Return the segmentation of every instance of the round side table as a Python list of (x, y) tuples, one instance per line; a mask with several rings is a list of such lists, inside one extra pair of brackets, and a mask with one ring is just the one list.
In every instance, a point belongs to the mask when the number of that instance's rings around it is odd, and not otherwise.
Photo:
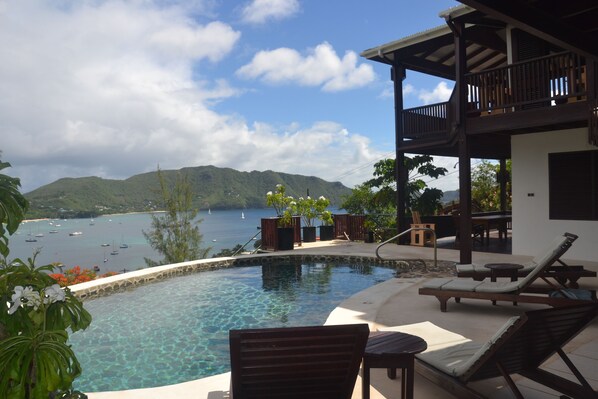
[(419, 353), (427, 349), (427, 344), (422, 338), (405, 333), (389, 331), (383, 331), (370, 333), (363, 360), (362, 395), (363, 399), (370, 399), (370, 368), (387, 368), (387, 376), (392, 379), (396, 378), (396, 368), (402, 368), (401, 389), (401, 398), (413, 399), (414, 378), (415, 370), (415, 354)]

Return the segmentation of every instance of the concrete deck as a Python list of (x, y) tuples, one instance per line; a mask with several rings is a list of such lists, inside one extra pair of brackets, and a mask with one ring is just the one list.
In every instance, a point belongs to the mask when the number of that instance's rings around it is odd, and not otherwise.
[[(523, 304), (517, 306), (501, 303), (493, 307), (489, 301), (464, 300), (460, 303), (449, 302), (447, 313), (441, 313), (436, 298), (418, 295), (418, 289), (427, 278), (402, 279), (389, 280), (359, 293), (343, 302), (329, 317), (327, 324), (341, 324), (355, 322), (367, 322), (372, 330), (392, 326), (428, 321), (476, 341), (485, 341), (505, 323), (508, 318), (526, 311), (546, 306)], [(229, 399), (230, 374), (226, 373), (204, 379), (163, 387), (113, 392), (89, 393), (89, 399), (141, 399), (149, 398), (172, 399)], [(576, 365), (594, 388), (598, 390), (598, 322), (596, 321), (566, 346), (565, 350)], [(335, 241), (327, 243), (315, 243), (298, 247), (293, 251), (315, 254), (374, 256), (376, 245), (343, 241)], [(391, 380), (386, 377), (386, 370), (373, 369), (371, 373), (371, 399), (400, 397), (400, 379)], [(382, 248), (381, 255), (386, 258), (401, 259), (433, 259), (433, 252), (431, 248), (389, 245)], [(491, 399), (513, 398), (512, 394), (500, 377), (470, 385)], [(530, 399), (559, 398), (558, 393), (518, 376), (514, 376), (515, 381), (525, 397)], [(415, 376), (415, 397), (424, 399), (433, 398), (455, 398), (420, 375)], [(473, 263), (508, 262), (521, 263), (532, 257), (474, 252)], [(459, 252), (451, 249), (438, 249), (438, 259), (458, 262)], [(551, 359), (546, 366), (549, 370), (569, 375), (560, 359)], [(598, 278), (579, 280), (581, 288), (598, 289)], [(570, 260), (572, 264), (583, 264), (587, 269), (598, 271), (598, 262), (582, 262)], [(361, 398), (361, 382), (359, 377), (352, 398)]]

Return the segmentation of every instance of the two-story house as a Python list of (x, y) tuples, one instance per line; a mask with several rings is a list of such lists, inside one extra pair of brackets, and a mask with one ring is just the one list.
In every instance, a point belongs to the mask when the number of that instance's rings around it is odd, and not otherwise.
[[(499, 160), (503, 170), (506, 159), (512, 159), (512, 250), (514, 254), (534, 254), (540, 252), (554, 237), (567, 231), (580, 237), (567, 255), (573, 259), (598, 261), (598, 104), (597, 100), (598, 50), (598, 4), (579, 0), (557, 1), (520, 0), (516, 1), (460, 0), (465, 4), (440, 13), (445, 25), (364, 51), (364, 58), (390, 65), (394, 86), (397, 171), (398, 192), (403, 194), (407, 173), (402, 163), (405, 153), (458, 157), (460, 199), (461, 263), (471, 263), (471, 159), (479, 158)], [(403, 81), (410, 70), (454, 81), (454, 89), (449, 101), (410, 109), (403, 108)], [(397, 217), (401, 231), (408, 226), (404, 198), (399, 194)], [(500, 173), (504, 193), (507, 173)]]

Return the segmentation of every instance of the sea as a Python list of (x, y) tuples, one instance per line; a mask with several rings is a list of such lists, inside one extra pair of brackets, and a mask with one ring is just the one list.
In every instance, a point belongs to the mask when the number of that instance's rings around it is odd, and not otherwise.
[[(63, 264), (66, 269), (77, 265), (83, 268), (91, 269), (97, 266), (100, 274), (110, 271), (119, 272), (137, 270), (146, 267), (144, 257), (159, 261), (163, 257), (151, 248), (143, 235), (143, 231), (151, 231), (151, 213), (132, 213), (102, 216), (92, 219), (61, 219), (26, 221), (21, 224), (17, 232), (9, 238), (10, 260), (17, 258), (24, 260), (32, 257), (35, 251), (40, 251), (35, 260), (35, 265), (39, 266), (57, 262)], [(247, 244), (246, 249), (253, 250), (255, 241), (261, 239), (260, 230), (261, 219), (276, 216), (272, 208), (261, 209), (201, 210), (198, 216), (200, 232), (203, 236), (203, 248), (211, 248), (208, 258), (224, 249), (232, 249), (236, 244)]]

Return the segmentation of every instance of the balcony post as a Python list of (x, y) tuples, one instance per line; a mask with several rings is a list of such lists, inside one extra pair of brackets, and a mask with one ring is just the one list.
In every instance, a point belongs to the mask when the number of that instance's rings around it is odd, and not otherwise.
[[(405, 156), (402, 150), (402, 146), (404, 138), (403, 109), (403, 94), (402, 83), (405, 78), (405, 69), (400, 63), (395, 62), (391, 70), (391, 75), (394, 87), (395, 113), (395, 139), (396, 147), (395, 176), (397, 183), (397, 233), (399, 233), (407, 228), (406, 209), (406, 191), (407, 177), (408, 173), (405, 166)], [(406, 242), (406, 236), (401, 238), (401, 243)]]
[(508, 175), (506, 165), (506, 159), (499, 159), (499, 175), (500, 197), (500, 209), (504, 214), (507, 210), (507, 184), (509, 176)]
[(455, 56), (456, 96), (457, 109), (456, 116), (456, 123), (458, 142), (459, 166), (460, 216), (459, 220), (460, 240), (460, 264), (468, 264), (472, 262), (472, 239), (471, 234), (472, 230), (471, 219), (471, 169), (470, 144), (466, 132), (467, 83), (464, 76), (467, 72), (465, 38), (464, 36), (465, 32), (464, 24), (447, 18), (446, 22), (454, 34)]

